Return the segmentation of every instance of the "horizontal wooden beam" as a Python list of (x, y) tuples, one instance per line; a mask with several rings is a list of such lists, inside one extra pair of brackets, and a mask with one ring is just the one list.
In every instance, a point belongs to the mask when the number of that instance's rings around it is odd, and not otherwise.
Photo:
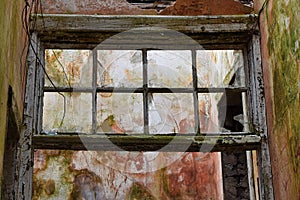
[[(199, 93), (224, 93), (222, 92), (231, 93), (238, 93), (245, 92), (247, 91), (247, 87), (212, 87), (210, 88), (198, 88), (195, 90)], [(137, 88), (133, 88), (111, 87), (97, 87), (95, 92), (102, 93), (100, 92), (121, 93), (143, 93), (144, 89), (144, 88), (141, 87)], [(83, 87), (85, 88), (75, 87), (44, 87), (44, 92), (74, 92), (89, 93), (93, 92), (93, 87), (89, 88)], [(150, 87), (146, 90), (150, 93), (193, 93), (195, 89), (191, 88), (152, 88)]]
[[(249, 40), (251, 35), (257, 28), (257, 15), (217, 16), (179, 16), (139, 15), (135, 16), (121, 15), (88, 15), (54, 14), (45, 14), (43, 15), (33, 15), (31, 18), (31, 30), (37, 32), (41, 40), (44, 44), (46, 48), (94, 48), (100, 43), (105, 42), (98, 48), (103, 49), (140, 49), (146, 46), (158, 49), (199, 49), (199, 45), (209, 46), (219, 44), (222, 46), (232, 44), (241, 44), (245, 43)], [(189, 41), (186, 36), (192, 38), (196, 43)]]
[(113, 151), (119, 151), (123, 150), (130, 151), (156, 151), (179, 152), (204, 152), (227, 151), (231, 151), (250, 150), (259, 148), (261, 139), (258, 135), (241, 133), (233, 134), (225, 134), (222, 133), (218, 134), (208, 134), (199, 136), (187, 135), (145, 135), (124, 135), (126, 134), (92, 135), (37, 135), (33, 137), (33, 147), (36, 149), (61, 149), (84, 150)]

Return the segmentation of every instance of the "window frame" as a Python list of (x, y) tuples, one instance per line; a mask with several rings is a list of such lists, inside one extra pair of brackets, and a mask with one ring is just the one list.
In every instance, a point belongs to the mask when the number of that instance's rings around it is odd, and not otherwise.
[[(271, 173), (270, 160), (267, 137), (267, 133), (263, 77), (261, 65), (260, 44), (259, 30), (257, 24), (257, 15), (231, 16), (113, 16), (79, 15), (54, 14), (45, 14), (31, 16), (31, 24), (32, 36), (29, 44), (27, 82), (26, 89), (24, 115), (24, 123), (26, 128), (22, 131), (21, 164), (19, 187), (23, 188), (31, 194), (32, 184), (24, 185), (24, 180), (31, 180), (32, 174), (32, 166), (28, 168), (28, 163), (33, 163), (33, 149), (63, 149), (86, 150), (82, 142), (82, 138), (91, 150), (115, 150), (105, 143), (99, 143), (99, 139), (108, 137), (112, 142), (130, 151), (141, 150), (148, 151), (160, 149), (171, 141), (175, 140), (174, 150), (179, 145), (193, 142), (187, 150), (189, 152), (198, 152), (203, 144), (212, 146), (212, 151), (258, 150), (260, 199), (273, 199), (272, 177)], [(101, 135), (78, 136), (74, 135), (70, 136), (60, 135), (56, 136), (38, 135), (41, 130), (40, 115), (42, 107), (44, 82), (38, 80), (43, 80), (44, 52), (45, 48), (67, 48), (78, 49), (85, 48), (92, 49), (98, 44), (110, 36), (134, 28), (143, 27), (146, 25), (167, 28), (181, 32), (191, 37), (198, 42), (206, 49), (242, 49), (246, 55), (245, 64), (248, 68), (246, 74), (249, 78), (247, 85), (247, 99), (249, 106), (249, 116), (251, 120), (254, 132), (250, 134), (233, 134), (229, 133), (217, 135), (176, 136), (172, 135), (143, 135), (139, 136)], [(165, 43), (163, 47), (169, 47), (170, 43)], [(113, 48), (107, 45), (107, 49)], [(182, 48), (186, 48), (184, 44)]]

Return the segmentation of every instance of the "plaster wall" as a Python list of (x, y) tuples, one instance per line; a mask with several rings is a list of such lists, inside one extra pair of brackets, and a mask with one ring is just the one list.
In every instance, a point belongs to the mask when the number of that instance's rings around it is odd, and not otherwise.
[(26, 36), (23, 30), (21, 16), (24, 5), (24, 1), (19, 1), (1, 0), (0, 5), (0, 45), (1, 43), (0, 52), (0, 178), (2, 178), (3, 164), (5, 141), (8, 123), (8, 96), (9, 87), (10, 85), (12, 94), (9, 98), (11, 102), (9, 104), (11, 104), (10, 108), (12, 112), (10, 117), (14, 118), (16, 123), (16, 130), (20, 130), (23, 111), (23, 101), (25, 81), (25, 74), (26, 44)]
[[(276, 199), (300, 199), (299, 193), (300, 175), (299, 169), (300, 155), (300, 122), (299, 83), (300, 79), (299, 70), (300, 61), (299, 40), (299, 18), (300, 8), (299, 1), (295, 0), (270, 0), (263, 12), (260, 20), (261, 24), (263, 63), (267, 105), (269, 137), (275, 193)], [(0, 111), (0, 177), (2, 177), (2, 172), (4, 149), (4, 145), (7, 122), (7, 110), (8, 88), (11, 84), (13, 93), (14, 108), (18, 122), (22, 121), (24, 83), (25, 69), (24, 54), (23, 50), (25, 43), (25, 36), (20, 19), (24, 2), (22, 1), (16, 1), (2, 0), (0, 3), (0, 39), (1, 43), (0, 56), (1, 67), (0, 68)], [(256, 12), (262, 7), (263, 0), (256, 0)], [(58, 11), (63, 8), (52, 1)], [(70, 5), (75, 3), (70, 1), (64, 1), (65, 5)], [(47, 1), (43, 1), (46, 8), (47, 6)], [(64, 12), (69, 13), (74, 11), (70, 10)]]
[[(300, 100), (299, 96), (300, 90), (300, 52), (299, 47), (300, 25), (300, 2), (297, 0), (271, 0), (267, 2), (260, 18), (261, 36), (261, 45), (264, 75), (266, 100), (267, 102), (267, 119), (269, 134), (269, 139), (272, 168), (275, 199), (287, 199), (296, 200), (300, 199), (300, 105)], [(258, 13), (263, 4), (263, 0), (257, 0), (255, 8)]]

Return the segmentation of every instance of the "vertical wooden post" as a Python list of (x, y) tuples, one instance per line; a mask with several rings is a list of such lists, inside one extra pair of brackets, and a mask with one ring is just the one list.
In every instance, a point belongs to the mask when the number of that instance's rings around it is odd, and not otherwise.
[(260, 171), (259, 172), (260, 198), (261, 199), (266, 199), (270, 200), (274, 199), (272, 179), (271, 164), (269, 150), (268, 141), (268, 137), (266, 121), (265, 96), (264, 98), (264, 86), (260, 48), (260, 37), (254, 34), (249, 44), (248, 49), (248, 53), (250, 72), (250, 99), (252, 110), (252, 114), (253, 118), (252, 121), (254, 131), (260, 135), (262, 139), (260, 148), (258, 152), (258, 163)]

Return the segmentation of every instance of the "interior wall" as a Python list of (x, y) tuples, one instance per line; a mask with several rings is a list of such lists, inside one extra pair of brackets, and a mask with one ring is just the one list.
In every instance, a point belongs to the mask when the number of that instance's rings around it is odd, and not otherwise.
[[(0, 39), (1, 43), (0, 54), (0, 179), (2, 179), (3, 167), (3, 161), (5, 149), (5, 140), (10, 124), (8, 124), (8, 117), (14, 118), (15, 122), (15, 130), (20, 130), (23, 111), (23, 102), (25, 79), (25, 66), (26, 50), (25, 45), (26, 38), (22, 26), (22, 19), (21, 21), (22, 10), (24, 6), (24, 1), (20, 1), (0, 0)], [(10, 116), (8, 112), (11, 112)], [(11, 89), (9, 93), (9, 88)], [(10, 107), (10, 109), (6, 108)]]
[[(276, 199), (300, 199), (299, 193), (300, 177), (300, 121), (299, 84), (300, 80), (299, 69), (300, 57), (299, 44), (300, 4), (298, 0), (270, 0), (261, 17), (262, 45), (263, 62), (268, 116), (268, 123), (270, 146), (275, 194)], [(22, 28), (21, 17), (22, 10), (24, 6), (24, 1), (20, 1), (0, 0), (0, 26), (1, 30), (0, 35), (1, 46), (0, 51), (0, 60), (1, 64), (0, 71), (0, 111), (0, 179), (2, 176), (2, 172), (5, 136), (7, 127), (7, 108), (8, 90), (10, 84), (12, 86), (13, 98), (13, 107), (19, 126), (22, 119), (24, 83), (25, 68), (24, 55), (25, 36)], [(262, 6), (264, 0), (255, 0), (257, 12)]]
[[(260, 18), (261, 36), (261, 47), (262, 51), (266, 99), (267, 103), (267, 119), (269, 134), (270, 153), (272, 165), (273, 180), (275, 197), (277, 199), (287, 199), (296, 200), (300, 199), (300, 111), (300, 100), (299, 96), (300, 88), (300, 51), (299, 47), (300, 37), (300, 0), (270, 0), (265, 4), (266, 6)], [(255, 8), (257, 12), (262, 8), (264, 0), (257, 0), (255, 3)]]

